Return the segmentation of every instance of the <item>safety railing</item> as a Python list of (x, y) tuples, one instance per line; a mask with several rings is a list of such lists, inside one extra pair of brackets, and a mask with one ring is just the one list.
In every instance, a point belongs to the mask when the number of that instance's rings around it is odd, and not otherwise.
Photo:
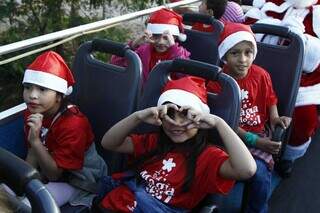
[[(140, 17), (148, 15), (154, 12), (163, 8), (174, 8), (188, 5), (200, 2), (202, 0), (185, 0), (183, 1), (177, 2), (155, 7), (131, 13), (87, 24), (82, 25), (75, 27), (51, 33), (44, 35), (39, 36), (9, 44), (0, 46), (0, 56), (39, 45), (45, 44), (50, 42), (59, 40), (59, 41), (49, 45), (27, 52), (4, 60), (0, 61), (0, 65), (12, 62), (22, 58), (57, 46), (81, 36), (88, 34), (93, 33), (107, 29), (113, 27), (122, 23), (136, 19)], [(0, 121), (11, 116), (12, 115), (22, 111), (26, 108), (25, 104), (22, 104), (4, 111), (0, 112)]]

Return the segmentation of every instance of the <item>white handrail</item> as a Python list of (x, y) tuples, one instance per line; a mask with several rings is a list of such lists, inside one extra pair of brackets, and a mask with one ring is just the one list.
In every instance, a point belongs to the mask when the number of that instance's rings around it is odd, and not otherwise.
[(200, 2), (200, 0), (185, 0), (180, 2), (172, 3), (165, 5), (147, 9), (131, 13), (124, 15), (111, 18), (95, 22), (71, 28), (40, 36), (25, 40), (13, 43), (6, 45), (0, 46), (0, 56), (5, 54), (23, 49), (34, 46), (60, 39), (62, 39), (70, 36), (88, 31), (106, 27), (106, 26), (116, 24), (124, 21), (128, 21), (151, 13), (163, 8), (173, 8), (190, 4)]

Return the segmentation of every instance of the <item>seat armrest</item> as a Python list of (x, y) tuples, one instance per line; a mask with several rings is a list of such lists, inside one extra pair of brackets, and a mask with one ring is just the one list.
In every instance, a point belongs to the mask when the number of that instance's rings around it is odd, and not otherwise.
[(205, 206), (204, 206), (200, 209), (199, 213), (217, 213), (218, 211), (218, 206), (214, 204), (209, 204)]
[(6, 184), (6, 185), (10, 186), (17, 195), (21, 196), (24, 192), (26, 184), (32, 180), (33, 179), (40, 179), (40, 174), (33, 168), (23, 160), (6, 150), (2, 148), (0, 148), (0, 171), (5, 171), (5, 175), (0, 175), (0, 180)]
[[(284, 137), (285, 135), (286, 129), (285, 129), (279, 125), (278, 124), (275, 128), (275, 129), (272, 134), (272, 141), (276, 141), (283, 142)], [(275, 162), (279, 161), (279, 159), (280, 159), (283, 152), (283, 148), (284, 146), (282, 143), (281, 148), (281, 149), (278, 154), (273, 155), (273, 158)]]

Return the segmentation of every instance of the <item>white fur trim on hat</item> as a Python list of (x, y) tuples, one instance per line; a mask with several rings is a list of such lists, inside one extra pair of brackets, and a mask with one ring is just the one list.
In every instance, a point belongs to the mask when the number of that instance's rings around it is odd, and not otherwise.
[(41, 72), (43, 71), (38, 71), (27, 69), (25, 72), (23, 80), (22, 84), (23, 83), (28, 83), (35, 84), (39, 86), (54, 90), (55, 91), (65, 94), (67, 93), (68, 85), (66, 80), (55, 75), (49, 73)]
[(314, 33), (316, 34), (319, 39), (320, 37), (320, 5), (314, 5), (313, 8), (313, 22), (312, 24)]
[(266, 2), (266, 0), (253, 0), (252, 6), (257, 8), (261, 8)]
[(314, 105), (319, 105), (320, 103), (320, 83), (316, 84), (311, 86), (299, 87), (298, 94), (296, 100), (295, 106), (299, 106)]
[(148, 23), (147, 28), (152, 34), (161, 34), (165, 31), (169, 31), (172, 35), (178, 36), (180, 35), (180, 31), (178, 26), (170, 24), (156, 24)]
[(319, 66), (320, 62), (320, 51), (319, 53), (320, 45), (320, 39), (310, 35), (306, 34), (304, 34), (305, 38), (305, 50), (303, 66), (303, 72), (308, 73), (310, 73), (314, 71)]
[(289, 3), (296, 8), (305, 8), (309, 7), (314, 4), (316, 4), (318, 0), (284, 0)]
[(255, 59), (257, 52), (257, 48), (256, 41), (254, 37), (250, 32), (244, 31), (239, 31), (237, 32), (232, 34), (226, 37), (220, 44), (218, 48), (219, 54), (220, 59), (222, 59), (227, 52), (237, 44), (243, 41), (248, 41), (252, 43), (254, 47), (254, 59)]
[(161, 95), (158, 100), (157, 106), (159, 106), (166, 102), (170, 102), (180, 106), (189, 106), (201, 112), (205, 113), (209, 113), (210, 111), (208, 105), (202, 102), (200, 98), (194, 94), (186, 91), (185, 90), (175, 89), (170, 89), (161, 94)]

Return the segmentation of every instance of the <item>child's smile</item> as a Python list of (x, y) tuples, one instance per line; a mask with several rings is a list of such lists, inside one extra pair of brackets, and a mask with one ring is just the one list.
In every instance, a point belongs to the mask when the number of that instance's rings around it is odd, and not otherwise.
[(163, 129), (164, 131), (171, 140), (176, 143), (182, 143), (193, 137), (197, 134), (198, 130), (199, 129), (193, 128), (191, 129), (186, 127), (192, 122), (186, 116), (187, 112), (185, 110), (181, 112), (175, 110), (169, 107), (167, 115), (172, 119), (172, 122), (166, 121), (164, 118), (162, 122)]

